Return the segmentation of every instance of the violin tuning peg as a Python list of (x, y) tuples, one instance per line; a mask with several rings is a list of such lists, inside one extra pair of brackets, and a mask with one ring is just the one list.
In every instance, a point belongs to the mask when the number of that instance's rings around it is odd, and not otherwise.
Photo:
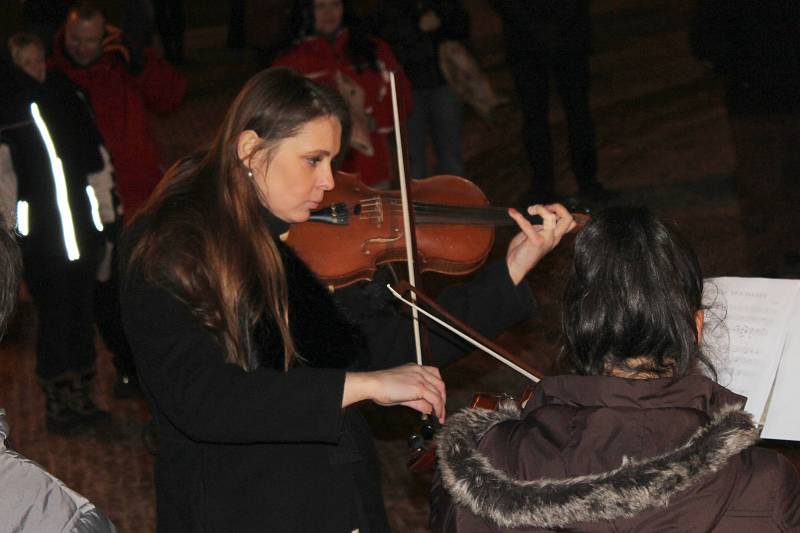
[(437, 428), (438, 422), (432, 422), (432, 420), (437, 420), (433, 417), (430, 417), (428, 421), (423, 424), (421, 428), (421, 433), (425, 440), (429, 440), (433, 438), (436, 432)]
[(425, 442), (425, 437), (418, 433), (413, 433), (408, 439), (408, 445), (410, 449), (415, 450), (422, 448)]

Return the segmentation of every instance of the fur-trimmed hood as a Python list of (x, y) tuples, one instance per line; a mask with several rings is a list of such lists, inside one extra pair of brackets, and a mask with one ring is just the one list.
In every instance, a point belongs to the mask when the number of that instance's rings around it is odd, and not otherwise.
[(624, 458), (618, 467), (601, 473), (557, 479), (518, 479), (495, 467), (478, 448), (478, 443), (490, 429), (501, 422), (520, 420), (522, 411), (512, 402), (506, 402), (499, 410), (467, 409), (451, 417), (438, 439), (437, 453), (443, 486), (450, 494), (455, 504), (469, 509), (473, 514), (506, 528), (522, 527), (550, 529), (583, 522), (596, 522), (630, 518), (651, 509), (666, 507), (675, 495), (687, 489), (704, 477), (719, 471), (732, 456), (753, 445), (757, 438), (757, 432), (750, 415), (744, 412), (740, 403), (719, 406), (706, 424), (701, 426), (684, 442), (658, 455), (638, 459)]

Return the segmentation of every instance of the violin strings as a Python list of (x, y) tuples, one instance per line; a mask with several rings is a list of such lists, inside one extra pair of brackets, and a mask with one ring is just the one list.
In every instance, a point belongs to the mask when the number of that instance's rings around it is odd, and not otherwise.
[[(422, 223), (453, 223), (476, 224), (508, 225), (514, 222), (508, 217), (506, 208), (490, 206), (471, 206), (421, 203), (414, 203), (414, 212)], [(394, 214), (399, 206), (399, 202), (390, 199), (388, 202)]]
[(360, 208), (359, 217), (360, 219), (377, 221), (378, 224), (382, 223), (384, 218), (383, 215), (383, 201), (378, 197), (374, 197), (369, 199), (363, 200), (360, 203)]
[[(419, 203), (413, 203), (415, 215), (421, 223), (477, 224), (498, 225), (508, 225), (513, 224), (513, 220), (508, 217), (506, 208), (491, 206), (473, 206)], [(360, 208), (359, 215), (360, 220), (375, 221), (382, 224), (384, 217), (384, 203), (387, 205), (392, 216), (400, 216), (402, 206), (400, 201), (392, 198), (384, 199), (377, 197), (359, 201)]]

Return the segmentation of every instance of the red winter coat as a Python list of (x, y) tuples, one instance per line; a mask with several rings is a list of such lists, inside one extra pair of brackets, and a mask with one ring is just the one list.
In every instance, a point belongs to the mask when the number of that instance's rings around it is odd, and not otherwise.
[(156, 57), (153, 50), (148, 50), (143, 70), (133, 74), (118, 50), (105, 52), (98, 60), (86, 67), (79, 66), (66, 55), (63, 45), (63, 34), (58, 34), (55, 39), (52, 56), (48, 62), (48, 66), (59, 69), (87, 92), (96, 117), (96, 121), (111, 154), (116, 172), (117, 186), (128, 219), (142, 206), (161, 178), (163, 171), (157, 145), (151, 131), (147, 115), (148, 111), (163, 113), (173, 110), (181, 103), (186, 92), (187, 84), (185, 77), (166, 62)]
[(390, 84), (388, 73), (392, 71), (396, 72), (397, 86), (401, 120), (408, 116), (411, 106), (411, 92), (409, 82), (388, 45), (382, 40), (375, 38), (377, 60), (380, 71), (367, 68), (361, 72), (356, 69), (347, 54), (348, 30), (342, 30), (333, 43), (321, 37), (308, 37), (276, 60), (274, 65), (292, 68), (312, 79), (333, 88), (337, 88), (336, 76), (338, 72), (352, 79), (364, 90), (365, 113), (374, 120), (375, 127), (370, 136), (374, 152), (370, 157), (355, 149), (351, 149), (340, 170), (358, 173), (366, 184), (373, 184), (387, 181), (395, 175), (395, 163), (390, 157), (388, 142), (389, 134), (394, 131)]

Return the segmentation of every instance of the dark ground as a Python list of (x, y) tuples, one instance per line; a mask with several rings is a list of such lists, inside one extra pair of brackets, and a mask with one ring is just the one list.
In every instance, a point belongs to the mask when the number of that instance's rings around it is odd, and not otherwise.
[[(706, 275), (746, 275), (739, 225), (740, 213), (733, 192), (734, 157), (718, 84), (689, 54), (686, 31), (691, 7), (690, 0), (598, 0), (594, 2), (595, 43), (592, 106), (597, 128), (601, 182), (621, 192), (620, 202), (648, 205), (664, 217), (675, 220), (695, 245)], [(111, 397), (112, 370), (108, 353), (99, 341), (97, 396), (101, 405), (113, 411), (122, 432), (112, 441), (95, 438), (65, 439), (44, 432), (44, 400), (34, 376), (35, 317), (30, 303), (23, 302), (8, 337), (0, 347), (0, 405), (8, 411), (12, 446), (38, 462), (105, 510), (122, 532), (153, 531), (155, 519), (152, 459), (139, 440), (139, 429), (148, 417), (146, 405), (140, 400), (116, 400)], [(189, 31), (186, 45), (188, 59), (184, 69), (190, 79), (190, 94), (184, 106), (172, 116), (154, 118), (155, 131), (169, 162), (207, 141), (236, 91), (256, 68), (252, 53), (234, 53), (224, 48), (225, 30), (222, 26)], [(463, 136), (468, 177), (476, 182), (495, 205), (511, 205), (527, 187), (529, 174), (518, 133), (520, 118), (514, 102), (500, 111), (494, 124), (485, 124), (468, 111)], [(409, 474), (405, 467), (406, 439), (418, 419), (404, 409), (369, 409), (383, 463), (385, 496), (395, 532), (425, 531), (427, 478)], [(529, 276), (540, 303), (539, 317), (506, 333), (498, 340), (517, 354), (547, 367), (557, 350), (559, 337), (559, 295), (570, 253), (568, 239)], [(474, 390), (519, 391), (525, 381), (485, 355), (473, 354), (444, 372), (451, 412), (466, 404)], [(498, 21), (483, 0), (466, 1), (473, 15), (475, 49), (498, 91), (514, 96), (509, 74), (503, 63)], [(565, 144), (566, 136), (561, 113), (556, 104), (552, 114), (560, 192), (567, 194), (574, 190)], [(509, 234), (500, 231), (493, 255), (503, 254)]]

